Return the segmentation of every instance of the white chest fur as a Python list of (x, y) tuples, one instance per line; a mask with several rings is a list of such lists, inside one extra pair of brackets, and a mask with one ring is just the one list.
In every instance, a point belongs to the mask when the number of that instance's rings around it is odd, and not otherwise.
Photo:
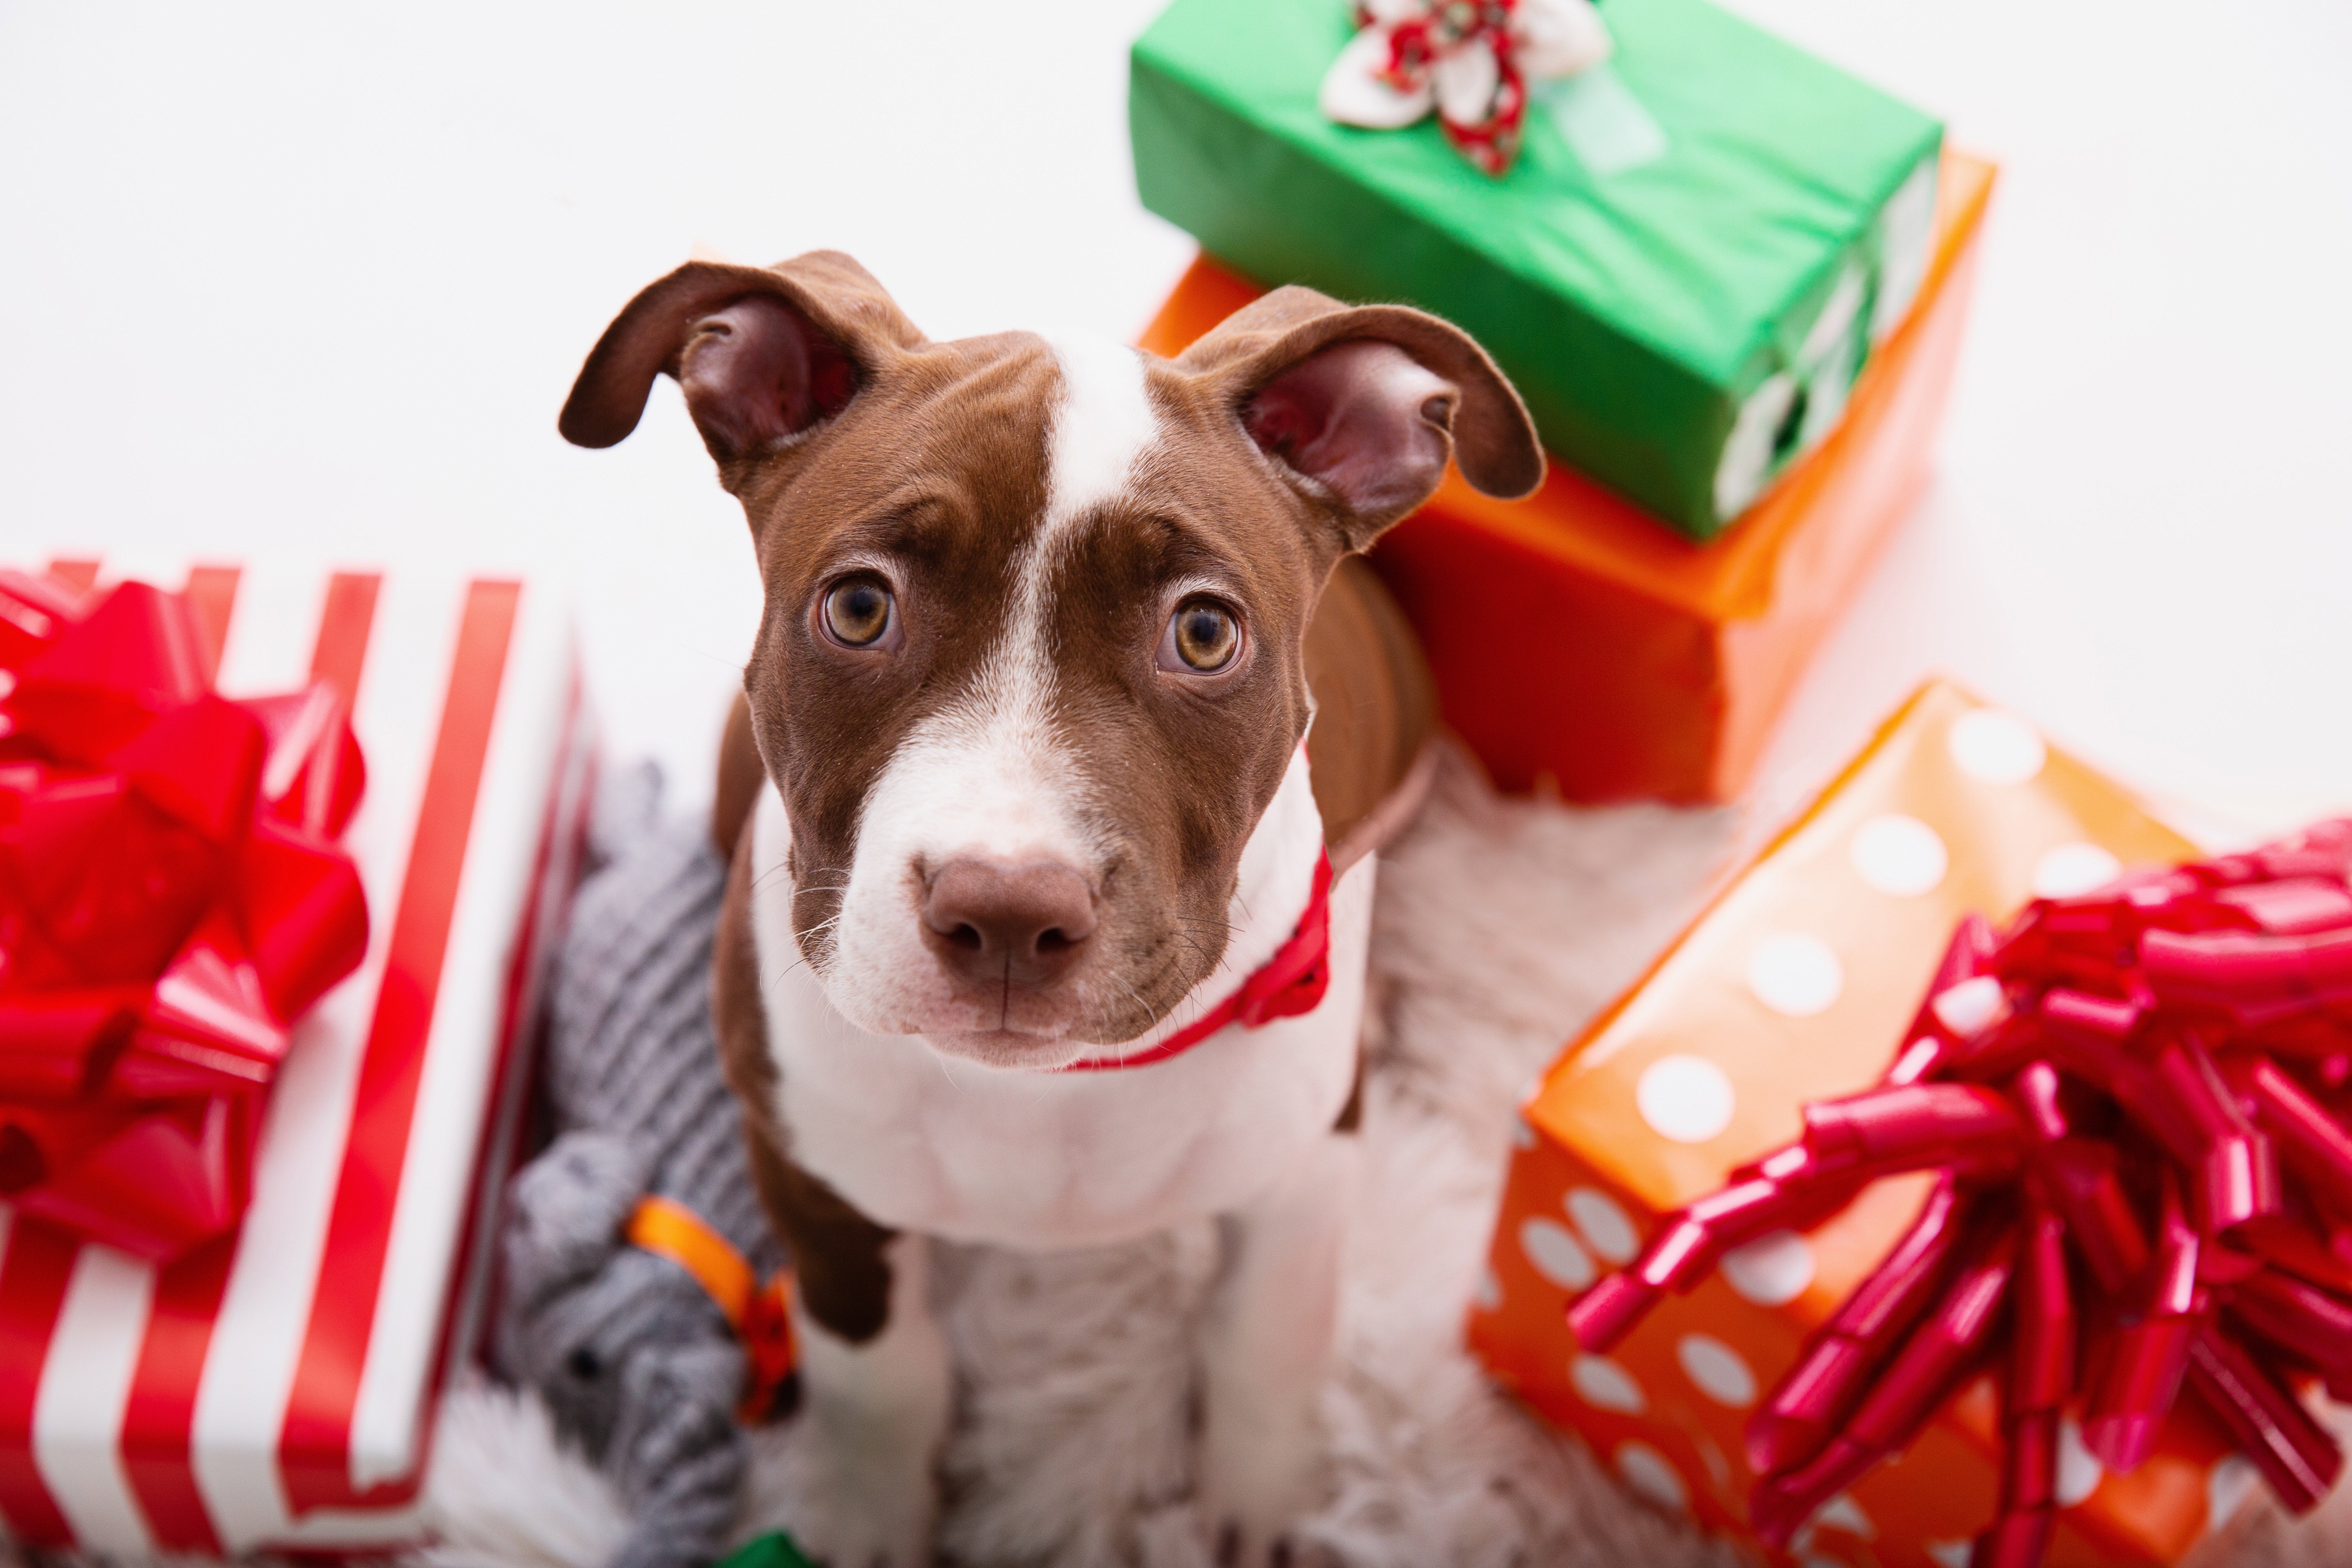
[[(1375, 870), (1369, 856), (1337, 880), (1330, 893), (1330, 988), (1314, 1012), (1250, 1029), (1231, 1026), (1171, 1060), (1130, 1070), (1055, 1074), (992, 1068), (940, 1056), (920, 1036), (869, 1034), (839, 1015), (800, 955), (790, 928), (791, 889), (783, 870), (789, 829), (780, 797), (764, 790), (754, 819), (753, 921), (771, 1052), (778, 1067), (778, 1112), (790, 1140), (789, 1156), (877, 1223), (950, 1238), (1040, 1249), (1107, 1244), (1242, 1205), (1279, 1182), (1328, 1131), (1354, 1084)], [(1287, 938), (1304, 905), (1322, 835), (1301, 752), (1246, 847), (1230, 916), (1234, 927), (1224, 962), (1138, 1049), (1214, 1006)]]

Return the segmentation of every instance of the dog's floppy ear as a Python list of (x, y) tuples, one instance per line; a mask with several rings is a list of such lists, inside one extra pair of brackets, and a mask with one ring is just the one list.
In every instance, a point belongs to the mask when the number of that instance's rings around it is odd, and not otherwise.
[(1476, 342), (1452, 324), (1416, 310), (1392, 305), (1349, 307), (1311, 289), (1293, 286), (1275, 290), (1228, 319), (1179, 358), (1178, 367), (1220, 379), (1244, 429), (1263, 452), (1317, 486), (1334, 503), (1343, 543), (1358, 551), (1429, 497), (1452, 457), (1472, 486), (1489, 494), (1513, 499), (1531, 492), (1541, 481), (1545, 463), (1529, 417), (1513, 387)]
[(691, 261), (643, 289), (615, 318), (589, 354), (559, 418), (560, 432), (574, 444), (598, 448), (616, 444), (635, 427), (656, 373), (677, 378), (706, 445), (720, 463), (749, 456), (840, 412), (888, 352), (919, 347), (924, 340), (874, 279), (848, 256), (821, 250), (765, 268), (705, 261)]

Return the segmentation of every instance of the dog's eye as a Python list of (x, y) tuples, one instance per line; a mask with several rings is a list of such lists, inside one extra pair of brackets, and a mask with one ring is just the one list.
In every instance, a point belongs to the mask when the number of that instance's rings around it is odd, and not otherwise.
[[(1234, 664), (1242, 642), (1240, 620), (1229, 607), (1212, 598), (1197, 597), (1185, 600), (1175, 611), (1162, 646), (1161, 666), (1172, 672), (1207, 674), (1220, 672)], [(1172, 652), (1175, 663), (1166, 657)]]
[(821, 615), (827, 634), (835, 641), (848, 647), (866, 647), (877, 643), (889, 630), (893, 613), (893, 597), (887, 587), (870, 578), (854, 578), (835, 585), (824, 595)]

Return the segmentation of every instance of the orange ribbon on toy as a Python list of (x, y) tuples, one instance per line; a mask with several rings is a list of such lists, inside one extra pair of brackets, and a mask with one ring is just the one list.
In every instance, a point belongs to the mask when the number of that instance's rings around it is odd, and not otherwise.
[(747, 1356), (746, 1391), (737, 1418), (750, 1425), (767, 1419), (780, 1387), (796, 1367), (796, 1346), (789, 1317), (791, 1272), (781, 1270), (762, 1284), (744, 1255), (690, 1208), (670, 1198), (655, 1195), (641, 1199), (623, 1231), (628, 1243), (677, 1265), (698, 1282), (734, 1331)]

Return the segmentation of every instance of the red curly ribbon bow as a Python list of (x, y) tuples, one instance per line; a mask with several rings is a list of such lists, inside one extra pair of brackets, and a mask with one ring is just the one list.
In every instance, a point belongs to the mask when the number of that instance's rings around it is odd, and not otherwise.
[(1530, 81), (1570, 77), (1607, 58), (1614, 45), (1591, 0), (1360, 0), (1355, 9), (1359, 33), (1328, 69), (1318, 95), (1322, 112), (1338, 121), (1374, 129), (1398, 129), (1416, 122), (1434, 109), (1446, 139), (1481, 172), (1496, 176), (1508, 171), (1520, 149)]
[(242, 1215), (262, 1101), (287, 1049), (290, 1023), (361, 961), (369, 928), (357, 868), (332, 842), (359, 804), (364, 772), (342, 698), (325, 683), (283, 696), (232, 702), (212, 693), (192, 611), (181, 596), (126, 582), (90, 606), (55, 581), (0, 571), (0, 1189), (17, 1211), (160, 1262), (231, 1229)]
[(2257, 851), (2128, 878), (2083, 897), (2036, 900), (1999, 937), (1976, 916), (1959, 926), (1896, 1061), (1878, 1089), (1805, 1108), (1803, 1136), (1669, 1220), (1628, 1268), (1598, 1282), (1568, 1308), (1569, 1328), (1586, 1352), (1605, 1352), (1667, 1290), (1689, 1290), (1726, 1251), (1774, 1228), (1817, 1225), (1877, 1179), (1920, 1170), (1940, 1177), (1913, 1227), (1820, 1331), (1750, 1421), (1751, 1520), (1766, 1542), (1784, 1546), (1815, 1511), (1909, 1440), (1960, 1382), (2000, 1366), (2006, 1452), (1997, 1519), (1974, 1544), (1973, 1568), (2032, 1568), (2052, 1536), (2062, 1411), (2079, 1407), (2085, 1446), (2114, 1471), (2139, 1466), (2184, 1389), (2208, 1410), (2290, 1509), (2307, 1511), (2339, 1475), (2343, 1455), (2294, 1392), (2308, 1381), (2352, 1397), (2352, 820), (2329, 822)]

